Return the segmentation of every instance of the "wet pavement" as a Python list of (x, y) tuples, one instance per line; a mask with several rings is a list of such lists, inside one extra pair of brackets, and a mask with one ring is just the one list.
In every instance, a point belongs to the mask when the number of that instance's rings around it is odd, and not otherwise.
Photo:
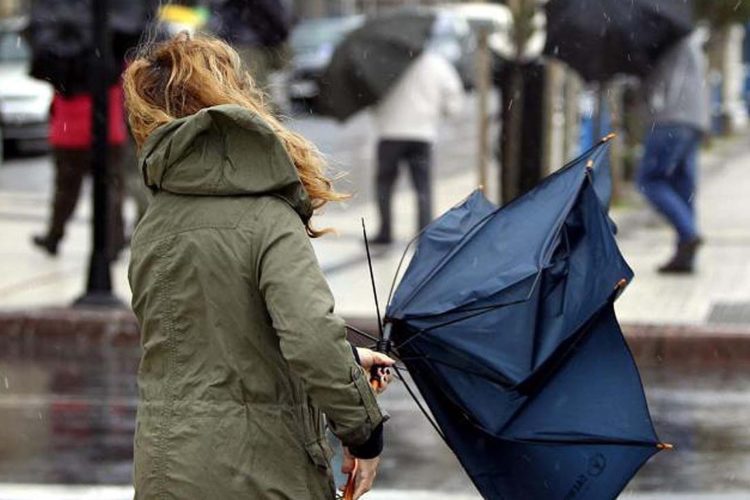
[[(111, 342), (105, 337), (94, 343), (77, 339), (43, 342), (19, 339), (26, 337), (2, 336), (0, 343), (0, 483), (23, 483), (128, 485), (131, 474), (131, 447), (136, 401), (135, 372), (139, 349), (131, 343)], [(671, 492), (676, 495), (690, 492), (738, 494), (744, 492), (750, 497), (750, 432), (747, 425), (750, 412), (750, 370), (713, 368), (709, 371), (664, 365), (643, 369), (643, 377), (656, 427), (662, 440), (676, 444), (676, 451), (660, 453), (645, 466), (629, 486), (629, 493)], [(400, 384), (396, 383), (382, 398), (382, 404), (393, 417), (388, 426), (387, 451), (383, 458), (378, 483), (380, 489), (425, 490), (473, 496), (474, 490), (452, 454), (441, 442)]]

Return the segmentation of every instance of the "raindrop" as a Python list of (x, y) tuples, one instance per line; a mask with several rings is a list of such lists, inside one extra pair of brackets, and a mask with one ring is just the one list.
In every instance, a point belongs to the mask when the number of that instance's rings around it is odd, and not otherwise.
[(741, 5), (743, 0), (738, 0), (738, 1), (735, 5), (733, 9), (735, 11), (737, 11), (740, 6)]
[(39, 420), (43, 420), (42, 413), (40, 412), (38, 412), (38, 416)]
[(16, 39), (16, 48), (20, 48), (21, 44), (21, 36), (18, 36)]
[(513, 101), (512, 97), (509, 101), (508, 108), (508, 110), (512, 110), (511, 109), (513, 105)]
[(101, 51), (100, 53), (99, 49), (95, 49), (95, 55), (97, 58), (101, 58)]
[(9, 389), (9, 382), (7, 376), (5, 376), (4, 379), (4, 384), (6, 389)]

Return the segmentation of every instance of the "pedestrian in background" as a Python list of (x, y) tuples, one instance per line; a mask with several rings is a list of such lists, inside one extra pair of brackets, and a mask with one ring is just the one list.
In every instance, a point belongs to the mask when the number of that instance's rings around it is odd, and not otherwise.
[(418, 229), (423, 229), (432, 219), (432, 197), (431, 174), (433, 154), (433, 145), (437, 137), (441, 117), (457, 115), (462, 108), (464, 99), (463, 86), (459, 75), (450, 62), (440, 55), (428, 49), (416, 59), (386, 96), (374, 109), (374, 114), (378, 136), (376, 185), (378, 206), (380, 215), (380, 229), (373, 243), (378, 244), (391, 244), (393, 237), (392, 194), (402, 161), (408, 165), (418, 202)]
[[(84, 177), (91, 172), (92, 160), (92, 99), (90, 93), (79, 93), (67, 96), (55, 91), (51, 109), (49, 142), (52, 148), (55, 167), (55, 180), (50, 219), (46, 233), (33, 237), (33, 243), (51, 255), (57, 255), (59, 245), (65, 234), (66, 227), (75, 210), (79, 198)], [(114, 259), (125, 244), (122, 208), (124, 193), (122, 163), (127, 134), (124, 116), (122, 86), (118, 83), (109, 88), (108, 172), (109, 176), (107, 183), (110, 190), (109, 203), (110, 220), (108, 224), (110, 251), (110, 258)]]
[[(56, 255), (68, 222), (75, 211), (84, 177), (92, 172), (92, 123), (93, 101), (91, 91), (93, 79), (106, 81), (108, 85), (108, 187), (109, 213), (107, 242), (110, 259), (114, 259), (125, 243), (122, 207), (124, 194), (123, 163), (127, 140), (121, 79), (126, 51), (139, 41), (141, 32), (154, 8), (156, 0), (143, 0), (139, 2), (113, 2), (108, 13), (110, 27), (109, 54), (94, 54), (91, 20), (91, 2), (86, 0), (32, 0), (30, 4), (29, 24), (24, 34), (31, 48), (30, 76), (53, 84), (55, 91), (51, 108), (49, 140), (55, 165), (55, 181), (50, 220), (46, 232), (33, 237), (33, 243), (51, 255)], [(100, 74), (91, 75), (91, 60), (94, 56), (104, 58), (106, 69)]]
[(213, 15), (210, 25), (212, 32), (230, 43), (236, 49), (258, 88), (268, 95), (269, 75), (273, 72), (283, 69), (287, 62), (290, 52), (286, 42), (293, 24), (293, 14), (288, 0), (212, 0), (211, 8)]
[(702, 242), (697, 226), (695, 203), (698, 180), (698, 153), (703, 134), (709, 129), (709, 100), (706, 80), (706, 62), (702, 47), (702, 38), (700, 32), (695, 32), (679, 41), (660, 58), (659, 62), (645, 81), (647, 108), (650, 117), (647, 121), (644, 153), (637, 177), (637, 183), (640, 190), (649, 201), (672, 225), (677, 235), (676, 249), (671, 259), (657, 270), (662, 273), (693, 273), (696, 253)]
[(222, 41), (183, 35), (143, 50), (124, 73), (129, 122), (139, 149), (143, 180), (155, 194), (133, 237), (129, 272), (133, 309), (140, 323), (143, 351), (138, 375), (139, 397), (134, 455), (135, 497), (140, 500), (166, 497), (183, 499), (288, 498), (327, 500), (336, 497), (322, 414), (332, 431), (359, 461), (355, 475), (356, 499), (372, 486), (382, 447), (383, 417), (364, 369), (394, 363), (389, 357), (365, 349), (353, 351), (346, 341), (345, 322), (333, 313), (334, 303), (308, 238), (326, 233), (311, 226), (313, 210), (346, 197), (334, 191), (317, 148), (300, 136), (286, 129), (270, 112), (234, 50)]

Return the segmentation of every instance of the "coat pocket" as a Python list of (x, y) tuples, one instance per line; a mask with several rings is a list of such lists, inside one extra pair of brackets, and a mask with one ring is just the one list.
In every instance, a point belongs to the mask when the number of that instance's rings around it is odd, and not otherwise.
[[(321, 498), (332, 499), (336, 497), (336, 490), (333, 473), (331, 466), (331, 460), (333, 453), (325, 438), (321, 438), (304, 444), (306, 451), (318, 474), (313, 474), (308, 482), (308, 486), (310, 498)], [(315, 494), (313, 490), (319, 491)]]
[(324, 437), (305, 444), (305, 448), (309, 457), (314, 464), (320, 469), (327, 472), (331, 472), (331, 459), (333, 456), (333, 452)]

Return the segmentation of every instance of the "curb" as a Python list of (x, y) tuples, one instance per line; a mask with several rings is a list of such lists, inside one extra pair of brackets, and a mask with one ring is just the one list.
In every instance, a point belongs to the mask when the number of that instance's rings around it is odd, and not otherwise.
[[(138, 325), (134, 314), (127, 310), (95, 310), (50, 308), (33, 310), (0, 312), (0, 352), (36, 351), (44, 346), (43, 351), (61, 349), (70, 354), (79, 351), (87, 352), (98, 346), (137, 348), (140, 342)], [(684, 366), (712, 366), (745, 365), (750, 359), (750, 326), (702, 324), (670, 324), (666, 325), (629, 323), (621, 325), (625, 336), (634, 355), (640, 366), (659, 366), (666, 363)], [(347, 317), (348, 324), (367, 332), (378, 332), (375, 317)], [(369, 345), (371, 341), (355, 333), (350, 333), (350, 340), (356, 345)]]

